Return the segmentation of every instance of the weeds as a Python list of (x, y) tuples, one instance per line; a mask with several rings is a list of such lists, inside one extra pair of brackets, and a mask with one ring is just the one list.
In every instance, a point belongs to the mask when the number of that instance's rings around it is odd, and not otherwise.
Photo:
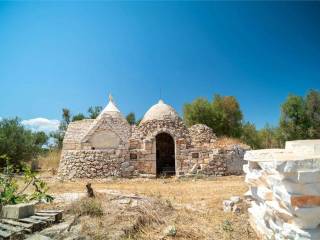
[(85, 215), (93, 217), (101, 217), (103, 214), (103, 210), (101, 202), (96, 198), (95, 199), (91, 198), (84, 198), (77, 201), (75, 202), (71, 205), (70, 210), (71, 213), (80, 216), (85, 216)]
[(226, 220), (225, 219), (222, 225), (222, 228), (226, 235), (228, 239), (232, 239), (232, 233), (234, 230), (230, 221)]

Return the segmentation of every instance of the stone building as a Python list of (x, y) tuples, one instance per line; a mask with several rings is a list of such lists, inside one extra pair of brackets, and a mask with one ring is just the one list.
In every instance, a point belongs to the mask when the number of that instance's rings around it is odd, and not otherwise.
[(234, 144), (222, 147), (217, 146), (217, 139), (211, 128), (202, 124), (196, 124), (188, 129), (175, 110), (161, 100), (150, 108), (145, 114), (139, 125), (130, 126), (110, 97), (108, 104), (96, 119), (87, 119), (70, 123), (65, 134), (59, 169), (59, 175), (63, 178), (103, 178), (113, 176), (121, 177), (175, 175), (179, 176), (183, 175), (196, 174), (215, 175), (242, 174), (243, 156), (248, 147), (242, 144)]

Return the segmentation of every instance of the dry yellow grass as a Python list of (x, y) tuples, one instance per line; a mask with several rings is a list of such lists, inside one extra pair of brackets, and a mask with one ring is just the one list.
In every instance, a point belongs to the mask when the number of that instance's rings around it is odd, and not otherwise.
[(243, 143), (240, 139), (227, 137), (220, 137), (213, 143), (214, 147), (219, 148), (223, 148), (234, 145), (241, 145), (245, 147), (249, 147), (247, 145)]
[(58, 169), (61, 153), (61, 151), (59, 150), (49, 150), (49, 152), (41, 156), (37, 159), (38, 165), (38, 166), (42, 171), (46, 171), (50, 170), (51, 171), (52, 169), (56, 170)]
[[(160, 238), (164, 228), (169, 225), (174, 225), (177, 229), (177, 234), (174, 239), (255, 239), (256, 237), (248, 223), (248, 217), (245, 203), (242, 204), (242, 214), (227, 213), (223, 212), (222, 205), (222, 201), (236, 195), (242, 196), (247, 189), (241, 176), (230, 176), (207, 179), (151, 179), (118, 179), (102, 182), (96, 181), (92, 183), (94, 190), (116, 190), (128, 193), (134, 193), (154, 198), (172, 205), (174, 210), (164, 215), (159, 212), (159, 216), (163, 219), (163, 224), (150, 224), (142, 226), (133, 234), (126, 236), (130, 239), (173, 239), (172, 237)], [(87, 181), (83, 180), (74, 182), (53, 182), (49, 183), (50, 188), (52, 193), (77, 192), (83, 192)], [(95, 219), (100, 226), (104, 220)]]
[[(228, 213), (223, 212), (222, 205), (222, 201), (236, 195), (242, 196), (247, 190), (243, 176), (233, 176), (202, 179), (178, 179), (174, 178), (162, 179), (113, 179), (101, 181), (97, 180), (85, 180), (61, 182), (54, 180), (50, 177), (51, 174), (41, 173), (49, 182), (50, 192), (56, 194), (70, 192), (85, 192), (85, 185), (88, 181), (92, 182), (93, 190), (115, 190), (127, 193), (133, 193), (150, 197), (173, 206), (172, 212), (160, 207), (151, 208), (141, 215), (134, 216), (135, 213), (131, 213), (129, 220), (139, 223), (141, 216), (153, 219), (157, 219), (161, 218), (161, 224), (157, 221), (146, 224), (142, 224), (138, 227), (134, 231), (127, 235), (125, 239), (137, 239), (141, 240), (160, 239), (202, 239), (215, 240), (226, 239), (235, 239), (252, 240), (257, 238), (252, 229), (249, 225), (246, 204), (242, 203), (242, 210), (241, 214)], [(94, 239), (105, 239), (105, 232), (111, 227), (109, 223), (113, 221), (109, 213), (101, 217), (94, 217), (86, 216), (81, 220), (82, 226), (82, 230)], [(58, 168), (60, 156), (60, 152), (54, 151), (39, 159), (39, 163), (42, 170), (49, 170)], [(176, 226), (177, 232), (175, 237), (163, 236), (163, 229), (169, 225)], [(217, 141), (217, 146), (222, 147), (231, 143), (241, 143), (236, 140), (222, 138)], [(122, 219), (121, 216), (113, 216), (113, 218), (118, 218), (116, 225), (126, 222), (129, 219)]]

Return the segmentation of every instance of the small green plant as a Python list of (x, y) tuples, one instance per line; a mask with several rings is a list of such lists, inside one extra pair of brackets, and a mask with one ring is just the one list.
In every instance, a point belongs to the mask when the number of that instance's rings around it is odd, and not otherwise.
[[(28, 202), (32, 200), (50, 202), (53, 200), (53, 197), (47, 194), (48, 188), (46, 183), (42, 180), (37, 177), (34, 172), (32, 172), (30, 167), (26, 166), (22, 166), (22, 176), (25, 184), (23, 188), (19, 190), (19, 187), (17, 183), (17, 179), (15, 176), (20, 172), (14, 168), (10, 163), (9, 158), (5, 155), (1, 155), (0, 158), (1, 161), (6, 163), (2, 174), (0, 174), (0, 205), (15, 204), (26, 202)], [(34, 186), (34, 191), (30, 194), (26, 194), (25, 192), (30, 185)]]
[(30, 200), (34, 200), (46, 202), (51, 202), (55, 199), (52, 196), (47, 194), (48, 188), (47, 184), (42, 180), (35, 178), (35, 182), (34, 180), (33, 185), (35, 187), (35, 191), (30, 195)]
[(232, 232), (233, 230), (233, 228), (231, 222), (227, 220), (224, 220), (223, 224), (222, 225), (223, 230), (227, 232)]
[(231, 239), (232, 239), (232, 233), (234, 230), (232, 226), (232, 223), (228, 220), (224, 220), (222, 225), (222, 229), (223, 229), (226, 235), (226, 238)]

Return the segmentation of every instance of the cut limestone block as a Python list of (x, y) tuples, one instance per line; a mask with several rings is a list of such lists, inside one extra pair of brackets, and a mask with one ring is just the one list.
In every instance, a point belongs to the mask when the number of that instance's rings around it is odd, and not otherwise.
[(304, 154), (302, 155), (311, 154), (309, 155), (316, 154), (320, 154), (320, 140), (297, 140), (295, 141), (287, 141), (285, 145), (285, 149), (296, 153), (297, 154)]
[(34, 215), (35, 210), (34, 209), (35, 204), (33, 203), (20, 203), (22, 204), (11, 205), (7, 205), (3, 206), (1, 212), (1, 217), (3, 218), (7, 218), (16, 219), (25, 218)]
[(267, 187), (261, 186), (263, 187), (249, 187), (249, 191), (246, 193), (250, 195), (250, 197), (256, 200), (261, 201), (272, 200), (273, 198), (273, 192), (269, 189)]
[(309, 240), (319, 240), (320, 238), (320, 228), (314, 229), (302, 229), (292, 224), (287, 224), (286, 222), (283, 226), (283, 231), (282, 229), (281, 234), (284, 238), (285, 239), (290, 239)]
[(305, 195), (320, 196), (320, 182), (318, 183), (299, 183), (293, 182), (289, 180), (283, 179), (276, 175), (271, 175), (267, 177), (267, 180), (268, 186), (278, 186), (283, 185), (287, 192), (298, 195)]
[(286, 149), (276, 149), (247, 151), (244, 158), (249, 163), (242, 168), (246, 174), (245, 180), (250, 190), (245, 195), (250, 202), (252, 207), (248, 208), (250, 222), (256, 232), (261, 239), (288, 240), (320, 240), (320, 140), (310, 140), (306, 141), (295, 141), (286, 143)]
[(320, 170), (318, 169), (312, 169), (314, 170), (304, 171), (303, 170), (298, 172), (298, 182), (303, 183), (320, 183)]

